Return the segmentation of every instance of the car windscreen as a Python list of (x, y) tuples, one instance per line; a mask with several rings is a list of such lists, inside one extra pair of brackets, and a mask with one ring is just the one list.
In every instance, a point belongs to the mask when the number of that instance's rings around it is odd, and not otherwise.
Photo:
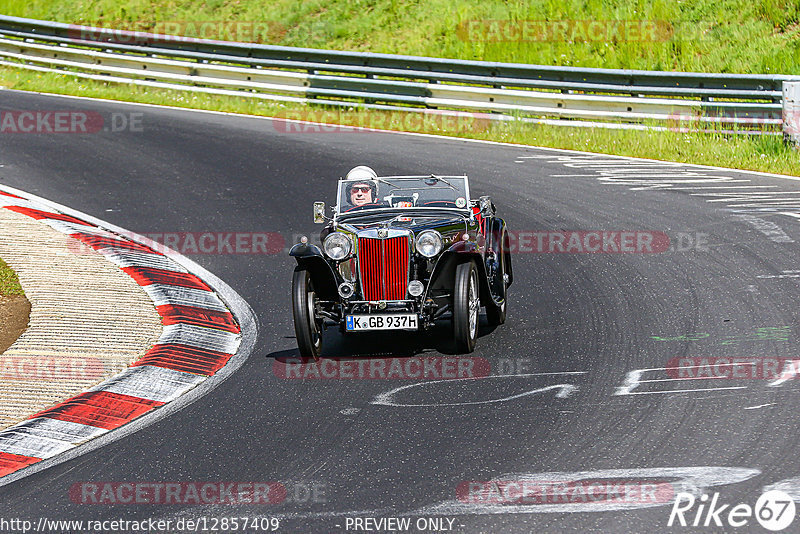
[(463, 209), (467, 207), (468, 199), (468, 187), (466, 177), (444, 177), (429, 176), (425, 177), (388, 177), (364, 182), (352, 181), (339, 181), (338, 204), (340, 213), (363, 209), (382, 207), (402, 208), (407, 207), (456, 208)]

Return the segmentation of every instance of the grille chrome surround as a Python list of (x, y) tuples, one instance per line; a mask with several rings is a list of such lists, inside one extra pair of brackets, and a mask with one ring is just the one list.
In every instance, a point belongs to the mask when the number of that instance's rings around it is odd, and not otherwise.
[(405, 230), (389, 229), (387, 237), (378, 237), (378, 229), (369, 229), (358, 232), (357, 250), (359, 281), (362, 297), (367, 301), (392, 300), (406, 300), (409, 280), (409, 271), (412, 235), (410, 231)]

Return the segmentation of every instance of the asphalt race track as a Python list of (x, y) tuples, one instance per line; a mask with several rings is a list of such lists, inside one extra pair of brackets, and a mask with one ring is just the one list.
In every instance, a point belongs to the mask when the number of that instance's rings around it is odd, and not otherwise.
[[(313, 234), (311, 202), (334, 198), (336, 179), (356, 164), (369, 164), (381, 174), (469, 174), (473, 196), (489, 193), (511, 229), (520, 233), (506, 324), (490, 332), (484, 318), (475, 356), (492, 365), (489, 378), (454, 381), (374, 379), (285, 379), (275, 370), (297, 354), (290, 308), (290, 284), (294, 261), (285, 254), (186, 254), (234, 288), (254, 308), (259, 320), (258, 341), (247, 362), (223, 384), (181, 411), (122, 439), (0, 489), (0, 518), (84, 520), (278, 517), (281, 532), (357, 532), (356, 518), (392, 518), (451, 519), (451, 532), (714, 532), (735, 530), (732, 526), (667, 527), (673, 494), (632, 496), (623, 502), (576, 498), (537, 502), (471, 502), (458, 492), (471, 481), (588, 481), (662, 485), (717, 497), (720, 504), (754, 504), (765, 488), (777, 485), (800, 501), (800, 465), (794, 460), (800, 435), (800, 383), (785, 377), (751, 377), (750, 365), (713, 379), (690, 380), (667, 369), (675, 358), (722, 358), (780, 362), (797, 357), (800, 286), (800, 183), (782, 178), (539, 149), (385, 133), (324, 132), (258, 119), (0, 91), (0, 112), (70, 110), (134, 116), (137, 127), (86, 133), (0, 133), (0, 181), (143, 234), (195, 232), (278, 233), (289, 243), (295, 235)], [(278, 504), (87, 504), (70, 499), (70, 488), (83, 482), (279, 481), (288, 489), (287, 499)], [(344, 339), (335, 331), (327, 331), (325, 357), (356, 356), (363, 359), (452, 356), (446, 324), (426, 336), (384, 335)], [(535, 232), (592, 232), (649, 231), (669, 238), (670, 247), (649, 253), (535, 253)], [(760, 531), (752, 517), (743, 531)], [(694, 521), (697, 505), (685, 517)]]

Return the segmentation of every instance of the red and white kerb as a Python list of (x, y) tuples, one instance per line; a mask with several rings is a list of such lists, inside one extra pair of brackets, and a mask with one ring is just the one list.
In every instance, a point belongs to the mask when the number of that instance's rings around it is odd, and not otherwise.
[(160, 339), (144, 356), (118, 375), (84, 392), (32, 416), (25, 421), (0, 432), (0, 477), (59, 454), (119, 427), (177, 398), (219, 371), (237, 351), (241, 340), (241, 329), (227, 306), (206, 283), (166, 255), (117, 234), (22, 197), (0, 191), (0, 207), (38, 219), (60, 232), (68, 235), (100, 253), (134, 279), (152, 299), (164, 325)]

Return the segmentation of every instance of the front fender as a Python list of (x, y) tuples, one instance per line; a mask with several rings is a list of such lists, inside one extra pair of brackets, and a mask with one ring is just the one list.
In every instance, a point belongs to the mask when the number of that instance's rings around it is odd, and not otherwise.
[(510, 240), (506, 223), (503, 219), (496, 217), (493, 220), (493, 225), (487, 238), (492, 244), (493, 249), (502, 238), (505, 252), (505, 267), (508, 278), (507, 287), (510, 287), (513, 281), (513, 272), (510, 249)]
[(316, 245), (300, 243), (293, 246), (289, 253), (297, 262), (299, 268), (309, 272), (316, 294), (323, 300), (338, 300), (337, 277), (333, 268), (324, 257), (322, 251)]
[(474, 248), (455, 246), (444, 252), (438, 259), (432, 271), (431, 277), (426, 291), (425, 298), (431, 289), (448, 289), (452, 295), (453, 286), (456, 266), (467, 261), (471, 261), (475, 264), (478, 274), (480, 288), (481, 302), (484, 305), (494, 304), (491, 298), (487, 275), (482, 256)]

